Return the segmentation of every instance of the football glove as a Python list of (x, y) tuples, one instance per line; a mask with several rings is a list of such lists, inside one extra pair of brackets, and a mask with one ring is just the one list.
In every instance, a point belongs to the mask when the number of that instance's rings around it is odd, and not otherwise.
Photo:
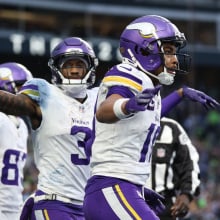
[(198, 90), (196, 90), (186, 86), (184, 86), (183, 89), (183, 96), (190, 99), (190, 100), (201, 103), (207, 110), (211, 108), (212, 109), (216, 109), (220, 110), (220, 103), (219, 103), (214, 99), (207, 95), (205, 93)]
[(125, 106), (127, 113), (132, 114), (130, 113), (135, 113), (140, 111), (144, 111), (146, 110), (148, 105), (151, 101), (154, 96), (158, 93), (161, 87), (161, 85), (159, 85), (152, 89), (145, 89), (143, 92), (139, 93), (133, 97), (128, 100)]
[(146, 202), (149, 206), (155, 213), (157, 215), (162, 214), (165, 210), (165, 206), (162, 201), (164, 201), (164, 197), (156, 192), (150, 189), (146, 188), (144, 188), (144, 197)]

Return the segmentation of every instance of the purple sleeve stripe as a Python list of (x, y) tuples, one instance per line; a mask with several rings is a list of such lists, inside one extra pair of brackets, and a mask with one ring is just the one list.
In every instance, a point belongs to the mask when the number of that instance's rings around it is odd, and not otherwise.
[(182, 99), (176, 91), (173, 92), (164, 98), (162, 99), (162, 103), (161, 118), (164, 116), (166, 116), (169, 112), (170, 111), (179, 103)]
[(118, 94), (125, 98), (130, 98), (134, 96), (135, 95), (131, 92), (129, 88), (122, 86), (112, 86), (109, 90), (107, 96), (107, 97), (113, 94)]
[(26, 85), (22, 86), (22, 87), (20, 91), (27, 90), (36, 90), (37, 91), (38, 90), (38, 86), (36, 85)]
[(21, 90), (18, 92), (21, 94), (31, 95), (32, 96), (39, 97), (39, 95), (38, 86), (36, 85), (25, 85), (23, 86), (22, 86)]

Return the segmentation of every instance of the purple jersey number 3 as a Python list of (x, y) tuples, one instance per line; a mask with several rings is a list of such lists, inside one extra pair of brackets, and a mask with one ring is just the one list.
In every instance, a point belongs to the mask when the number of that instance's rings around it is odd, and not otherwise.
[(92, 131), (91, 129), (87, 127), (73, 126), (71, 130), (71, 135), (76, 135), (78, 133), (84, 133), (85, 135), (85, 137), (83, 141), (79, 140), (78, 142), (78, 146), (79, 148), (83, 148), (86, 156), (86, 158), (79, 158), (79, 155), (77, 154), (71, 154), (71, 160), (73, 164), (78, 165), (88, 165), (90, 162), (90, 153), (92, 142)]

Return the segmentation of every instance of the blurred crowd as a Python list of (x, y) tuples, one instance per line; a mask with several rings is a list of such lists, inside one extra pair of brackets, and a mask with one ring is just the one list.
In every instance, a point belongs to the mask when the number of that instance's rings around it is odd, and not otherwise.
[(199, 220), (219, 220), (220, 218), (220, 168), (219, 170), (220, 164), (220, 138), (220, 113), (216, 111), (211, 111), (206, 114), (199, 114), (190, 116), (185, 120), (184, 125), (186, 129), (191, 137), (194, 144), (197, 148), (200, 156), (199, 164), (201, 173), (201, 191), (200, 195), (192, 206), (192, 219)]

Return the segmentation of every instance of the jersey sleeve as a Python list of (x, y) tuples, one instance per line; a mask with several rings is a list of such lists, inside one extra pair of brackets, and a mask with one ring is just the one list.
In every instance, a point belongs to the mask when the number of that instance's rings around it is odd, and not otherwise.
[(130, 65), (122, 63), (113, 67), (107, 72), (102, 81), (103, 84), (108, 87), (119, 86), (123, 86), (128, 88), (134, 92), (134, 93), (141, 92), (143, 89), (142, 84), (142, 80), (141, 75), (137, 69)]
[(32, 79), (28, 81), (20, 88), (19, 94), (23, 94), (28, 96), (33, 100), (37, 102), (39, 105), (43, 98), (47, 93), (47, 82), (45, 80), (41, 79)]

